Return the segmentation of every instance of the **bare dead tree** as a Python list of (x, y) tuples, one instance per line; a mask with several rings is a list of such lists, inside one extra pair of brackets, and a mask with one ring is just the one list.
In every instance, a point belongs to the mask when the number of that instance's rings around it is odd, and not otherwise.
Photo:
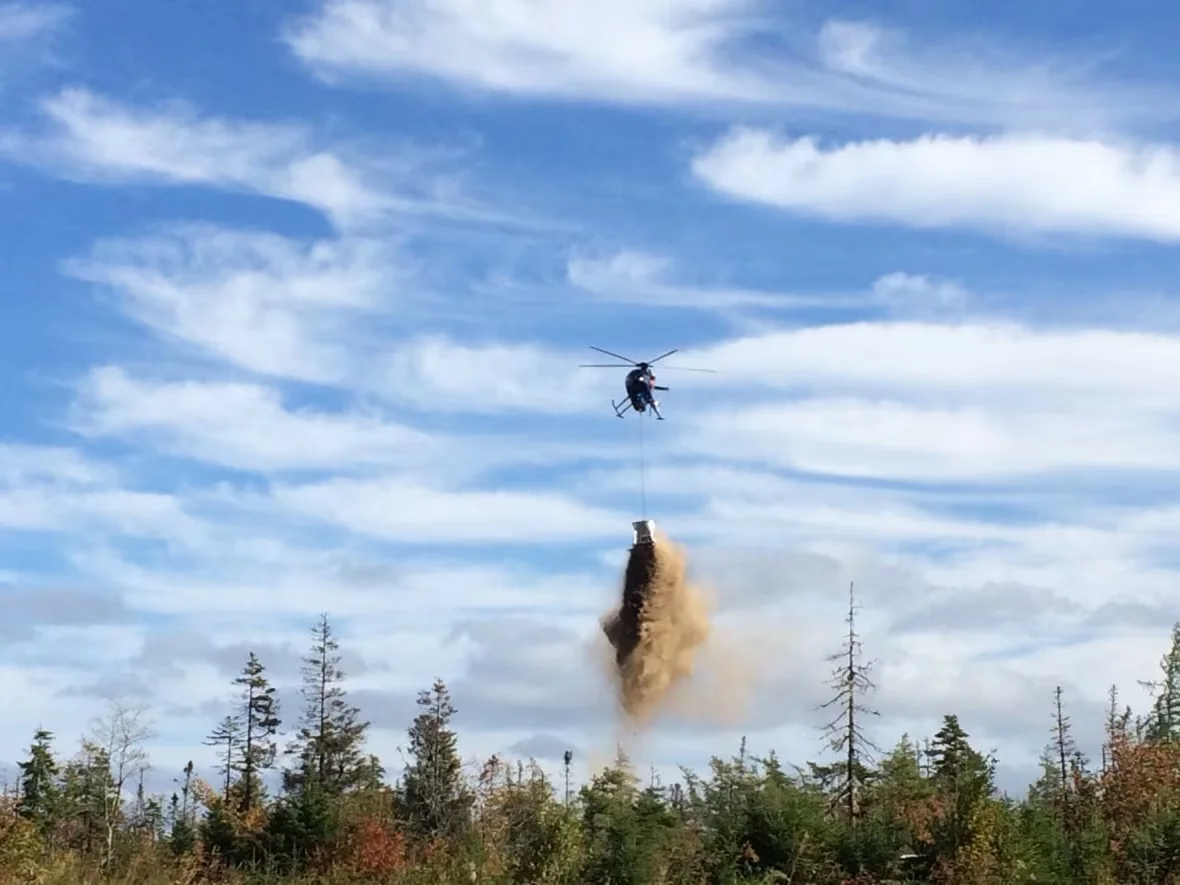
[(111, 699), (103, 715), (95, 718), (91, 723), (90, 740), (106, 754), (110, 770), (109, 788), (103, 802), (103, 817), (106, 833), (103, 867), (109, 867), (114, 860), (114, 837), (123, 804), (123, 791), (126, 784), (150, 769), (149, 754), (145, 744), (156, 735), (150, 722), (148, 707), (141, 701), (129, 702), (122, 699)]
[(878, 711), (866, 707), (859, 699), (876, 687), (869, 675), (874, 662), (864, 662), (861, 643), (856, 630), (856, 615), (859, 610), (855, 600), (854, 587), (850, 581), (848, 607), (846, 619), (847, 631), (844, 646), (827, 659), (834, 664), (830, 685), (836, 693), (821, 709), (836, 708), (840, 712), (822, 728), (830, 748), (843, 756), (842, 763), (831, 767), (838, 776), (834, 802), (844, 807), (851, 825), (855, 826), (861, 817), (860, 795), (864, 785), (865, 766), (872, 752), (881, 752), (863, 730), (862, 717), (879, 715)]

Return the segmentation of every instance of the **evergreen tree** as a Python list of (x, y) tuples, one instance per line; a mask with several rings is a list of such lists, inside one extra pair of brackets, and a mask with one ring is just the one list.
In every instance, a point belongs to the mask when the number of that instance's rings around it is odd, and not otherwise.
[(217, 769), (223, 777), (223, 798), (229, 802), (233, 773), (240, 768), (242, 727), (240, 718), (235, 715), (227, 715), (207, 737), (204, 742), (205, 745), (217, 748)]
[(1057, 685), (1054, 696), (1053, 725), (1053, 745), (1054, 761), (1057, 767), (1059, 801), (1064, 810), (1068, 810), (1072, 782), (1071, 771), (1079, 759), (1079, 752), (1072, 736), (1072, 724), (1064, 709), (1063, 700), (1063, 688)]
[(627, 758), (620, 748), (614, 764), (598, 774), (581, 790), (582, 820), (585, 842), (584, 881), (634, 885), (659, 880), (661, 834), (676, 821), (671, 814), (654, 802), (653, 790), (641, 791)]
[(312, 649), (304, 660), (302, 694), (305, 704), (301, 725), (294, 741), (288, 746), (288, 753), (296, 757), (297, 765), (283, 772), (284, 789), (296, 793), (305, 787), (309, 778), (314, 778), (320, 790), (330, 796), (379, 783), (383, 773), (375, 757), (364, 755), (364, 743), (369, 723), (360, 720), (359, 709), (347, 703), (337, 643), (325, 613), (312, 629)]
[(932, 781), (944, 810), (935, 828), (934, 847), (939, 858), (946, 863), (956, 863), (962, 851), (972, 844), (976, 833), (975, 824), (982, 806), (990, 797), (993, 790), (994, 762), (973, 749), (968, 741), (969, 736), (962, 728), (955, 714), (948, 714), (933, 741), (933, 764)]
[(273, 805), (266, 832), (268, 853), (272, 861), (276, 861), (287, 869), (298, 870), (329, 844), (338, 831), (336, 813), (338, 806), (334, 806), (332, 800), (320, 787), (317, 779), (310, 770), (297, 792), (288, 795)]
[(18, 813), (36, 824), (42, 838), (48, 840), (54, 824), (59, 804), (59, 791), (57, 783), (58, 766), (52, 751), (53, 733), (43, 728), (38, 728), (35, 732), (28, 759), (20, 764), (20, 796), (17, 806)]
[(404, 776), (401, 790), (407, 825), (414, 834), (427, 837), (457, 833), (465, 829), (473, 798), (464, 781), (455, 732), (448, 726), (455, 711), (446, 684), (438, 678), (429, 691), (420, 691), (417, 701), (419, 712), (409, 730), (409, 750), (411, 761)]
[(893, 749), (882, 758), (871, 789), (872, 804), (885, 818), (904, 819), (915, 804), (926, 800), (933, 794), (933, 786), (923, 774), (921, 764), (921, 751), (907, 734), (903, 734)]
[(273, 767), (277, 752), (274, 736), (280, 724), (278, 700), (274, 689), (265, 676), (265, 668), (259, 661), (255, 653), (251, 652), (240, 676), (235, 679), (235, 684), (242, 686), (242, 706), (239, 714), (244, 730), (240, 757), (237, 761), (242, 783), (241, 810), (253, 808), (261, 799), (262, 786), (260, 773)]
[(183, 769), (184, 777), (181, 783), (181, 792), (179, 798), (175, 792), (171, 797), (169, 813), (169, 845), (176, 856), (188, 854), (195, 847), (197, 835), (192, 806), (192, 784), (194, 765), (191, 759)]
[(108, 798), (113, 791), (110, 760), (105, 748), (85, 738), (79, 753), (64, 766), (61, 779), (62, 816), (73, 824), (70, 830), (70, 846), (88, 858), (105, 845), (107, 809)]
[(1160, 680), (1140, 683), (1152, 692), (1154, 699), (1153, 707), (1144, 725), (1143, 732), (1145, 739), (1154, 742), (1172, 741), (1180, 737), (1180, 621), (1172, 626), (1170, 649), (1161, 659), (1159, 665), (1162, 676)]

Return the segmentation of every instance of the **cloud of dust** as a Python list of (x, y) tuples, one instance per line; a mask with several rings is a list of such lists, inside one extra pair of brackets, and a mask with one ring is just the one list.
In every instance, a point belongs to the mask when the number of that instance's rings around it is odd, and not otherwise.
[[(653, 545), (639, 545), (632, 549), (626, 571), (621, 603), (602, 619), (603, 630), (615, 652), (614, 673), (619, 703), (629, 727), (642, 729), (660, 710), (671, 709), (682, 715), (706, 710), (730, 718), (741, 713), (733, 707), (744, 698), (745, 667), (722, 646), (705, 647), (713, 632), (710, 619), (710, 601), (704, 589), (688, 581), (686, 551), (656, 533)], [(707, 680), (694, 679), (702, 662), (710, 664)]]

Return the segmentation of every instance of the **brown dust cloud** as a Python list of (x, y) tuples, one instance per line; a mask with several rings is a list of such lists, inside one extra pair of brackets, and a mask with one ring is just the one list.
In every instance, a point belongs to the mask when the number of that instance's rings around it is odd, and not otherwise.
[(689, 581), (686, 551), (657, 532), (653, 532), (653, 543), (637, 543), (631, 550), (624, 575), (621, 601), (602, 618), (602, 629), (614, 651), (613, 674), (619, 705), (627, 726), (635, 730), (648, 724), (657, 713), (669, 708), (692, 715), (707, 710), (711, 719), (728, 704), (715, 702), (720, 694), (731, 702), (742, 694), (742, 678), (732, 664), (715, 655), (710, 662), (717, 681), (710, 687), (701, 683), (699, 671), (713, 632), (708, 595), (703, 588)]

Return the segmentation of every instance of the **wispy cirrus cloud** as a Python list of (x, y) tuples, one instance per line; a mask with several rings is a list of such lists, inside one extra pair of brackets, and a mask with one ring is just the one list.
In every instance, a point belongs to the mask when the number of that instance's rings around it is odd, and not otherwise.
[[(334, 409), (292, 405), (285, 401), (280, 388), (249, 382), (160, 379), (136, 375), (117, 365), (93, 367), (79, 384), (71, 410), (70, 429), (84, 438), (118, 440), (160, 455), (269, 476), (308, 472), (342, 476), (412, 470), (421, 479), (446, 481), (476, 476), (503, 466), (559, 465), (564, 462), (592, 459), (612, 461), (626, 454), (614, 444), (558, 439), (539, 433), (427, 431), (371, 402)], [(467, 413), (511, 409), (511, 403), (503, 398), (489, 407), (481, 398), (496, 396), (495, 390), (475, 387), (477, 378), (496, 384), (483, 368), (452, 366), (470, 385), (465, 392), (432, 388), (423, 394), (444, 400), (437, 410), (453, 409)], [(414, 400), (419, 407), (430, 408), (431, 402)], [(0, 450), (0, 477), (4, 461)], [(398, 401), (392, 392), (385, 398)]]
[(60, 36), (76, 13), (75, 7), (63, 3), (15, 1), (17, 2), (0, 2), (0, 91), (4, 91), (9, 81), (25, 71), (39, 68), (54, 62), (56, 38)]
[(813, 137), (787, 138), (760, 129), (735, 128), (693, 159), (692, 170), (697, 179), (717, 193), (733, 199), (838, 222), (869, 222), (921, 229), (958, 228), (994, 233), (1114, 236), (1172, 242), (1180, 238), (1180, 149), (1168, 144), (1109, 143), (1029, 133), (982, 137), (931, 135), (908, 141), (877, 139), (824, 147)]
[(138, 488), (123, 481), (113, 466), (87, 457), (79, 451), (59, 446), (1, 445), (0, 450), (0, 531), (14, 531), (53, 535), (73, 533), (78, 537), (116, 537), (165, 540), (180, 538), (196, 538), (201, 530), (199, 523), (187, 512), (182, 502), (169, 493)]
[(750, 312), (805, 315), (809, 312), (835, 312), (844, 317), (880, 313), (903, 317), (936, 316), (965, 310), (972, 301), (971, 293), (957, 281), (897, 271), (882, 275), (861, 291), (780, 292), (714, 284), (678, 282), (675, 278), (680, 265), (669, 256), (626, 249), (606, 254), (576, 253), (567, 261), (567, 279), (571, 285), (604, 303), (615, 302), (640, 306), (715, 313), (737, 324)]
[(74, 12), (73, 7), (65, 4), (46, 2), (8, 2), (0, 4), (0, 45), (13, 44), (17, 45), (34, 41), (58, 30), (70, 19)]
[(999, 33), (964, 32), (916, 33), (878, 21), (832, 17), (822, 23), (815, 36), (816, 57), (821, 68), (862, 87), (861, 99), (873, 96), (886, 104), (882, 112), (931, 120), (988, 122), (1016, 128), (1067, 128), (1082, 131), (1153, 119), (1168, 113), (1159, 103), (1167, 90), (1160, 84), (1132, 84), (1102, 70), (1119, 57), (1113, 46), (1080, 55), (1057, 48), (1024, 48), (1019, 36)]
[(437, 461), (437, 438), (372, 413), (332, 413), (309, 409), (289, 410), (276, 390), (253, 384), (238, 382), (157, 382), (131, 376), (119, 366), (102, 366), (89, 372), (74, 403), (73, 429), (90, 437), (121, 438), (158, 451), (239, 469), (275, 473), (297, 470), (331, 470), (341, 472), (368, 467), (419, 466)]
[(5, 155), (81, 181), (114, 185), (143, 183), (169, 186), (196, 185), (253, 193), (306, 204), (320, 210), (339, 223), (364, 220), (390, 207), (389, 198), (333, 151), (319, 145), (306, 126), (293, 123), (271, 123), (203, 116), (183, 101), (152, 108), (132, 107), (81, 88), (67, 88), (40, 103), (48, 128), (44, 134), (9, 133), (0, 140), (0, 148)]
[(507, 217), (464, 196), (452, 176), (437, 168), (454, 162), (447, 151), (382, 145), (381, 153), (355, 145), (331, 145), (304, 122), (263, 121), (206, 115), (187, 102), (173, 101), (152, 106), (133, 106), (79, 87), (70, 87), (39, 102), (45, 123), (44, 132), (0, 131), (0, 155), (78, 182), (110, 185), (200, 186), (256, 195), (303, 204), (322, 212), (337, 226), (350, 229), (372, 225), (396, 213), (433, 216), (470, 221), (510, 221)]
[(611, 0), (604, 4), (544, 2), (525, 3), (515, 0), (494, 5), (459, 1), (394, 3), (379, 0), (328, 0), (310, 15), (291, 22), (285, 36), (297, 56), (323, 74), (369, 74), (388, 77), (428, 75), (460, 85), (528, 95), (590, 96), (629, 101), (742, 96), (753, 99), (765, 94), (765, 84), (720, 62), (716, 51), (730, 39), (730, 30), (757, 6), (747, 0), (690, 0), (674, 4), (658, 0)]
[(671, 280), (675, 263), (670, 257), (633, 250), (622, 250), (606, 255), (574, 254), (567, 263), (567, 278), (572, 285), (602, 300), (647, 306), (724, 312), (752, 308), (787, 310), (864, 308), (870, 302), (867, 298), (837, 294), (812, 296), (720, 286), (688, 285)]
[(534, 98), (687, 106), (730, 103), (769, 107), (784, 106), (915, 119), (1093, 127), (1114, 120), (1140, 121), (1169, 115), (1165, 88), (1105, 80), (1095, 72), (1108, 57), (1061, 57), (1046, 63), (1042, 52), (1022, 51), (1014, 41), (989, 44), (951, 33), (908, 35), (902, 30), (865, 21), (830, 19), (816, 29), (763, 0), (611, 0), (607, 3), (510, 0), (493, 4), (446, 0), (322, 0), (314, 11), (291, 20), (283, 35), (297, 57), (323, 78), (397, 82), (428, 76), (459, 88)]
[(556, 489), (451, 488), (427, 485), (408, 475), (378, 480), (333, 479), (324, 483), (277, 487), (273, 492), (274, 505), (285, 511), (375, 538), (406, 543), (542, 544), (556, 542), (581, 542), (617, 538), (620, 526), (627, 524), (627, 514), (586, 504)]
[(100, 240), (89, 253), (64, 263), (67, 275), (98, 286), (122, 312), (166, 343), (212, 363), (274, 379), (292, 380), (360, 391), (409, 408), (440, 408), (446, 411), (578, 411), (592, 381), (572, 370), (558, 384), (551, 366), (577, 363), (570, 355), (531, 343), (459, 341), (441, 332), (417, 332), (409, 318), (430, 314), (436, 321), (456, 311), (455, 304), (422, 291), (413, 264), (393, 242), (373, 237), (297, 240), (267, 233), (199, 225), (177, 225), (151, 236)]
[(973, 403), (969, 399), (951, 407), (900, 401), (813, 398), (716, 411), (688, 419), (696, 432), (688, 445), (699, 452), (760, 461), (789, 469), (823, 474), (927, 482), (1007, 480), (1110, 471), (1180, 472), (1179, 437), (1166, 416), (1097, 409), (1080, 413), (1072, 406), (1056, 408), (1047, 400), (1029, 408), (989, 409)]
[(681, 358), (719, 369), (719, 375), (698, 378), (696, 385), (737, 384), (769, 390), (786, 390), (802, 384), (830, 395), (911, 395), (944, 403), (957, 402), (962, 397), (982, 398), (998, 409), (1025, 402), (1137, 408), (1162, 412), (1170, 409), (1180, 395), (1180, 335), (1094, 328), (1064, 329), (1030, 327), (1011, 320), (973, 322), (850, 322), (768, 331), (686, 351)]
[(163, 338), (256, 373), (322, 383), (336, 383), (350, 375), (353, 358), (344, 337), (349, 318), (381, 311), (396, 303), (406, 276), (396, 254), (387, 243), (366, 239), (298, 241), (263, 232), (229, 230), (203, 225), (176, 226), (152, 237), (100, 240), (88, 255), (66, 262), (67, 274), (102, 287), (130, 317)]

